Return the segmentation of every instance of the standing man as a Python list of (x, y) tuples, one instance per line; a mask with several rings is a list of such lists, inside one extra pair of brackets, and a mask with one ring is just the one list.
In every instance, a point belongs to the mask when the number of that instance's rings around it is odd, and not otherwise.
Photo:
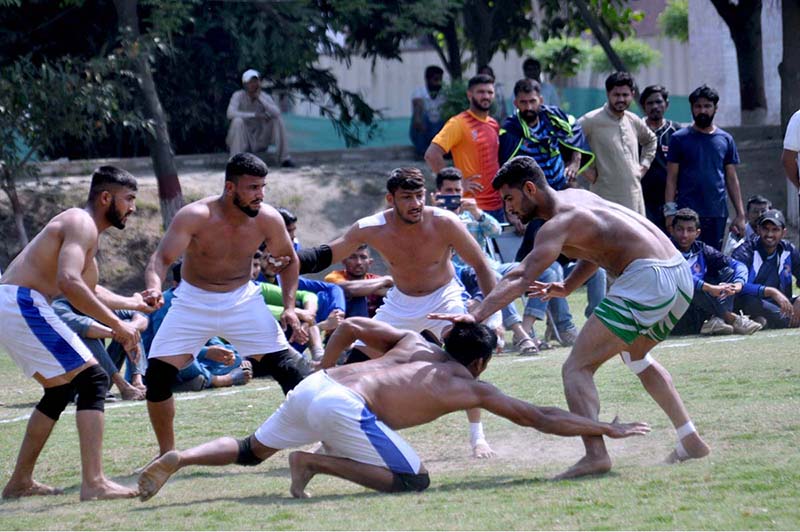
[(560, 106), (560, 98), (555, 88), (551, 83), (545, 82), (541, 79), (541, 65), (539, 61), (533, 57), (529, 57), (524, 60), (522, 67), (524, 77), (530, 80), (538, 82), (541, 87), (541, 93), (545, 104), (556, 107)]
[(497, 154), (499, 143), (498, 137), (499, 125), (489, 114), (494, 97), (494, 78), (484, 74), (478, 74), (468, 81), (467, 97), (470, 103), (469, 109), (451, 118), (434, 138), (425, 154), (425, 159), (435, 175), (447, 165), (444, 159), (445, 153), (452, 152), (454, 165), (466, 176), (464, 183), (464, 193), (466, 197), (474, 197), (479, 208), (501, 222), (505, 221), (501, 201), (496, 191), (491, 188), (491, 181), (499, 167)]
[(671, 135), (681, 127), (679, 123), (664, 118), (665, 113), (669, 106), (669, 92), (662, 85), (650, 85), (643, 90), (640, 96), (639, 102), (646, 115), (645, 122), (657, 137), (657, 148), (653, 162), (641, 181), (646, 214), (647, 218), (666, 233), (668, 233), (665, 223), (663, 211), (667, 171), (667, 156)]
[[(426, 329), (441, 339), (447, 324), (441, 321), (427, 318), (428, 313), (465, 312), (466, 293), (463, 286), (456, 277), (451, 258), (452, 251), (458, 253), (465, 263), (474, 268), (481, 291), (487, 295), (495, 286), (495, 277), (486, 257), (456, 214), (443, 209), (425, 206), (424, 176), (418, 168), (399, 168), (392, 171), (388, 180), (386, 199), (390, 209), (357, 221), (345, 234), (331, 243), (299, 252), (303, 273), (320, 271), (350, 255), (362, 244), (367, 244), (381, 254), (394, 281), (394, 287), (388, 292), (374, 318), (398, 328), (421, 332)], [(486, 441), (480, 419), (480, 410), (468, 410), (473, 455), (478, 458), (492, 457), (493, 452)], [(362, 353), (351, 353), (350, 360), (362, 360), (379, 354), (361, 346)], [(322, 361), (322, 368), (333, 366), (339, 354), (331, 352)]]
[(656, 152), (657, 142), (656, 136), (638, 116), (628, 110), (634, 96), (635, 84), (631, 75), (626, 72), (615, 72), (605, 80), (608, 102), (601, 108), (591, 111), (578, 120), (596, 156), (595, 166), (586, 170), (584, 174), (591, 184), (591, 190), (606, 200), (622, 205), (644, 216), (645, 210), (641, 180), (650, 167)]
[[(628, 368), (637, 375), (648, 392), (669, 417), (677, 432), (678, 442), (668, 461), (676, 461), (704, 457), (711, 451), (697, 432), (667, 370), (648, 354), (652, 348), (664, 339), (689, 306), (693, 292), (693, 278), (685, 260), (663, 233), (643, 216), (583, 190), (573, 189), (557, 192), (550, 188), (541, 170), (532, 158), (520, 156), (507, 162), (494, 179), (493, 186), (499, 190), (508, 209), (524, 222), (537, 218), (547, 220), (539, 232), (536, 251), (528, 255), (519, 267), (507, 274), (488, 297), (467, 316), (429, 316), (456, 321), (480, 321), (528, 290), (541, 297), (566, 297), (601, 266), (617, 277), (607, 296), (584, 325), (562, 370), (565, 392), (570, 411), (594, 419), (598, 418), (600, 403), (593, 376), (597, 368), (619, 353)], [(559, 477), (568, 478), (608, 472), (612, 464), (602, 438), (583, 437), (587, 455)], [(563, 283), (539, 283), (535, 280), (562, 253), (579, 260), (576, 267)]]
[[(33, 479), (34, 466), (57, 421), (69, 402), (75, 399), (82, 468), (80, 500), (125, 498), (136, 496), (136, 491), (112, 482), (105, 477), (102, 466), (102, 449), (105, 399), (108, 388), (108, 377), (79, 337), (58, 318), (48, 302), (62, 293), (74, 307), (109, 327), (126, 350), (138, 353), (139, 334), (134, 325), (117, 317), (111, 309), (120, 298), (98, 286), (97, 251), (99, 234), (111, 226), (123, 229), (128, 216), (135, 211), (137, 184), (132, 174), (114, 167), (102, 166), (93, 173), (87, 204), (83, 209), (71, 208), (55, 216), (12, 262), (0, 280), (0, 343), (24, 373), (42, 385), (45, 393), (31, 415), (13, 473), (2, 493), (3, 498), (61, 494), (62, 490), (39, 483)], [(142, 297), (138, 295), (134, 298), (142, 305)]]
[(264, 93), (261, 89), (260, 73), (250, 68), (242, 74), (242, 82), (244, 89), (234, 92), (230, 100), (227, 110), (227, 118), (231, 121), (226, 140), (231, 157), (238, 153), (266, 151), (269, 145), (275, 145), (277, 150), (277, 157), (282, 167), (295, 167), (288, 150), (288, 137), (285, 125), (282, 119), (280, 109), (269, 94)]
[[(794, 190), (798, 192), (797, 205), (797, 211), (800, 212), (800, 174), (798, 170), (798, 153), (800, 153), (800, 109), (793, 114), (788, 123), (785, 135), (782, 155), (781, 159), (785, 172), (786, 176), (790, 183), (794, 185)], [(787, 209), (788, 213), (792, 211)]]
[(250, 281), (252, 258), (261, 243), (281, 256), (295, 258), (282, 273), (283, 312), (280, 321), (294, 331), (293, 338), (304, 344), (307, 339), (295, 312), (295, 294), (298, 284), (298, 268), (295, 253), (280, 214), (272, 207), (263, 203), (267, 166), (260, 158), (248, 153), (241, 153), (231, 157), (226, 166), (224, 189), (222, 195), (204, 198), (182, 208), (176, 215), (148, 264), (145, 273), (146, 294), (155, 301), (162, 300), (162, 288), (169, 266), (182, 255), (181, 282), (175, 292), (172, 306), (155, 335), (149, 354), (149, 363), (146, 375), (148, 410), (161, 455), (175, 448), (173, 423), (175, 408), (171, 387), (179, 370), (190, 363), (209, 338), (220, 335), (232, 344), (243, 358), (249, 357), (256, 375), (265, 367), (275, 378), (286, 393), (308, 374), (290, 353), (286, 338), (264, 302), (259, 287)]
[(734, 206), (737, 214), (731, 225), (731, 231), (740, 237), (745, 237), (745, 215), (738, 178), (735, 166), (740, 163), (735, 141), (731, 135), (713, 124), (719, 98), (718, 92), (704, 84), (689, 95), (694, 123), (690, 126), (683, 128), (673, 134), (669, 145), (664, 212), (667, 227), (671, 227), (671, 220), (679, 208), (690, 208), (700, 216), (700, 226), (704, 242), (721, 251), (728, 215), (728, 197)]
[(417, 156), (422, 159), (433, 138), (441, 129), (444, 124), (441, 115), (441, 108), (446, 99), (445, 94), (441, 91), (443, 82), (443, 69), (432, 64), (425, 69), (425, 86), (418, 87), (411, 93), (412, 113), (412, 120), (409, 134)]

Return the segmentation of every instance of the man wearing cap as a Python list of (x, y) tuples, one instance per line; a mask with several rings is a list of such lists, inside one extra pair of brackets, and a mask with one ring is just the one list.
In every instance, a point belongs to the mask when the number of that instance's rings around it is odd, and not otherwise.
[(232, 96), (227, 109), (227, 118), (231, 121), (226, 140), (231, 156), (243, 152), (251, 152), (266, 151), (269, 145), (276, 145), (277, 157), (282, 167), (295, 167), (288, 152), (288, 139), (286, 129), (278, 107), (272, 97), (262, 91), (259, 71), (249, 69), (242, 74), (242, 82), (244, 89), (236, 91)]
[(800, 252), (788, 241), (783, 239), (786, 232), (784, 214), (778, 210), (772, 209), (765, 212), (759, 219), (756, 238), (748, 239), (734, 250), (732, 257), (748, 266), (748, 279), (735, 302), (735, 309), (740, 310), (771, 328), (800, 327), (800, 297), (792, 297), (792, 274), (797, 281), (797, 286), (800, 287)]

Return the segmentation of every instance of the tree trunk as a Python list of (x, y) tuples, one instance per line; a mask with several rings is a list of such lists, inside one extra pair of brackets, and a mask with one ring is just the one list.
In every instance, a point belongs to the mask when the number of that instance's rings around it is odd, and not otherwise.
[(581, 16), (591, 30), (595, 38), (603, 49), (611, 64), (616, 71), (628, 71), (627, 67), (615, 51), (610, 42), (610, 38), (602, 29), (598, 20), (590, 10), (585, 0), (574, 0), (575, 4), (579, 11)]
[(762, 0), (741, 0), (735, 5), (726, 0), (712, 0), (712, 4), (728, 26), (733, 41), (736, 49), (740, 92), (740, 101), (743, 125), (756, 125), (765, 123), (767, 114), (767, 106), (764, 75), (761, 20)]
[(452, 81), (456, 81), (461, 80), (463, 75), (461, 63), (461, 51), (456, 28), (455, 17), (449, 20), (447, 27), (443, 31), (447, 47), (448, 57), (447, 68)]
[(473, 44), (475, 51), (476, 68), (479, 68), (490, 63), (493, 54), (491, 48), (492, 26), (492, 9), (485, 0), (475, 0), (468, 3), (462, 11), (464, 15), (464, 26), (468, 33), (467, 39)]
[(800, 49), (797, 45), (797, 35), (793, 33), (800, 28), (800, 0), (782, 0), (783, 51), (782, 61), (779, 67), (779, 73), (781, 77), (781, 118), (782, 132), (787, 127), (789, 119), (800, 107)]
[[(160, 101), (145, 51), (130, 52), (139, 79), (142, 92), (145, 113), (153, 122), (155, 135), (148, 135), (147, 138), (157, 181), (163, 227), (167, 228), (175, 214), (183, 205), (182, 191), (176, 168), (167, 125), (167, 118)], [(139, 0), (113, 0), (118, 16), (118, 23), (121, 33), (128, 36), (133, 43), (140, 37), (137, 8)]]
[(24, 210), (17, 193), (15, 179), (8, 167), (3, 167), (3, 177), (2, 188), (9, 198), (12, 210), (21, 250), (30, 242), (24, 224)]

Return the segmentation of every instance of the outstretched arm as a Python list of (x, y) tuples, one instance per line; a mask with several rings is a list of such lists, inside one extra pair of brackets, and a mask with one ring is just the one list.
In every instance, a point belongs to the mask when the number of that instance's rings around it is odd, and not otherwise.
[(181, 209), (173, 219), (159, 245), (148, 262), (145, 272), (145, 285), (147, 293), (160, 294), (168, 269), (184, 252), (190, 243), (194, 230), (194, 220), (197, 215), (195, 205), (190, 205)]
[(393, 348), (402, 340), (407, 337), (417, 337), (416, 333), (397, 329), (385, 323), (362, 317), (353, 317), (345, 320), (338, 326), (328, 342), (324, 355), (320, 363), (320, 369), (325, 369), (334, 366), (340, 354), (357, 340), (361, 340), (369, 347), (377, 350), (382, 354)]

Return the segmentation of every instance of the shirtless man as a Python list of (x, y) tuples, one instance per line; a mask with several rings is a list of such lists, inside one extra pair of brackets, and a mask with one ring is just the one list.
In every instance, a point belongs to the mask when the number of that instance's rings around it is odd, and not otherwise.
[[(258, 286), (250, 282), (252, 257), (263, 241), (275, 255), (296, 257), (280, 214), (272, 207), (263, 203), (267, 166), (260, 158), (248, 153), (240, 153), (230, 158), (226, 166), (224, 190), (220, 196), (207, 197), (183, 207), (176, 215), (145, 270), (146, 295), (154, 301), (161, 299), (161, 290), (168, 268), (178, 257), (183, 256), (182, 281), (175, 292), (176, 297), (152, 343), (146, 375), (148, 410), (162, 455), (175, 447), (173, 424), (175, 409), (171, 386), (179, 370), (189, 364), (209, 338), (221, 335), (236, 348), (242, 357), (249, 357), (255, 370), (259, 364), (271, 372), (286, 393), (307, 374), (296, 355), (291, 353), (286, 338), (265, 304)], [(294, 260), (282, 274), (283, 311), (281, 321), (292, 328), (301, 343), (307, 340), (294, 310), (299, 268)]]
[(139, 478), (140, 498), (144, 500), (151, 498), (177, 470), (190, 465), (257, 465), (280, 450), (322, 441), (328, 453), (293, 452), (289, 456), (292, 481), (290, 491), (295, 498), (307, 498), (306, 486), (317, 473), (332, 475), (381, 492), (422, 491), (429, 486), (429, 475), (416, 453), (395, 431), (427, 423), (448, 413), (469, 408), (484, 408), (519, 425), (562, 436), (588, 435), (621, 438), (649, 433), (649, 425), (642, 423), (601, 423), (552, 407), (538, 407), (506, 395), (494, 386), (476, 379), (487, 366), (498, 340), (492, 330), (481, 324), (459, 324), (445, 332), (444, 349), (429, 342), (420, 334), (396, 329), (386, 324), (366, 318), (349, 318), (332, 335), (327, 350), (338, 351), (358, 339), (385, 355), (377, 359), (316, 372), (301, 383), (271, 417), (250, 436), (241, 440), (223, 437), (182, 452), (171, 451), (147, 467)]
[(39, 483), (33, 479), (34, 466), (60, 415), (76, 393), (76, 416), (82, 464), (81, 500), (133, 497), (136, 491), (110, 481), (104, 475), (102, 465), (102, 446), (104, 419), (104, 403), (108, 387), (108, 377), (79, 337), (58, 318), (49, 302), (62, 293), (75, 308), (112, 329), (114, 338), (130, 351), (138, 351), (139, 334), (134, 325), (118, 318), (110, 308), (140, 307), (144, 304), (140, 294), (127, 301), (98, 286), (98, 269), (95, 261), (99, 234), (111, 226), (124, 229), (127, 217), (135, 211), (137, 184), (132, 174), (114, 167), (104, 165), (94, 172), (85, 208), (71, 208), (55, 216), (12, 262), (0, 280), (0, 343), (24, 373), (42, 385), (45, 393), (31, 415), (12, 476), (2, 492), (3, 498), (61, 494), (62, 490)]
[[(572, 189), (556, 192), (548, 185), (541, 169), (532, 158), (522, 156), (511, 159), (497, 172), (492, 186), (499, 191), (509, 211), (526, 223), (535, 218), (547, 220), (538, 233), (536, 249), (518, 267), (507, 274), (479, 306), (464, 316), (430, 316), (458, 321), (480, 321), (533, 287), (533, 294), (544, 298), (565, 297), (581, 285), (601, 266), (618, 277), (607, 295), (583, 327), (562, 370), (566, 397), (571, 412), (595, 419), (599, 412), (599, 398), (593, 379), (594, 372), (607, 360), (620, 352), (627, 367), (637, 375), (648, 392), (669, 417), (677, 431), (678, 444), (667, 460), (671, 462), (706, 456), (710, 450), (695, 429), (668, 372), (647, 353), (665, 338), (689, 306), (693, 292), (693, 279), (686, 262), (662, 231), (642, 216), (617, 204), (606, 201), (587, 191)], [(587, 455), (558, 478), (606, 473), (612, 466), (602, 438), (586, 436), (584, 440)], [(535, 280), (562, 253), (579, 261), (569, 277), (560, 283), (540, 283)]]
[[(367, 244), (380, 253), (389, 267), (394, 284), (373, 318), (399, 328), (420, 332), (427, 329), (440, 338), (447, 324), (441, 321), (428, 319), (426, 314), (434, 312), (465, 312), (464, 286), (456, 279), (451, 259), (453, 248), (475, 270), (481, 290), (486, 294), (494, 287), (496, 280), (486, 257), (474, 239), (456, 215), (444, 209), (425, 206), (424, 176), (418, 168), (399, 168), (392, 171), (388, 180), (386, 199), (391, 208), (358, 221), (341, 237), (326, 245), (301, 252), (301, 272), (321, 270), (348, 257), (362, 245)], [(487, 458), (494, 454), (485, 439), (478, 409), (466, 412), (470, 423), (471, 442), (474, 457)], [(325, 369), (335, 364), (338, 354), (329, 351), (320, 366)], [(308, 260), (310, 256), (317, 260), (310, 268)], [(371, 357), (376, 354), (364, 349), (364, 354)]]

